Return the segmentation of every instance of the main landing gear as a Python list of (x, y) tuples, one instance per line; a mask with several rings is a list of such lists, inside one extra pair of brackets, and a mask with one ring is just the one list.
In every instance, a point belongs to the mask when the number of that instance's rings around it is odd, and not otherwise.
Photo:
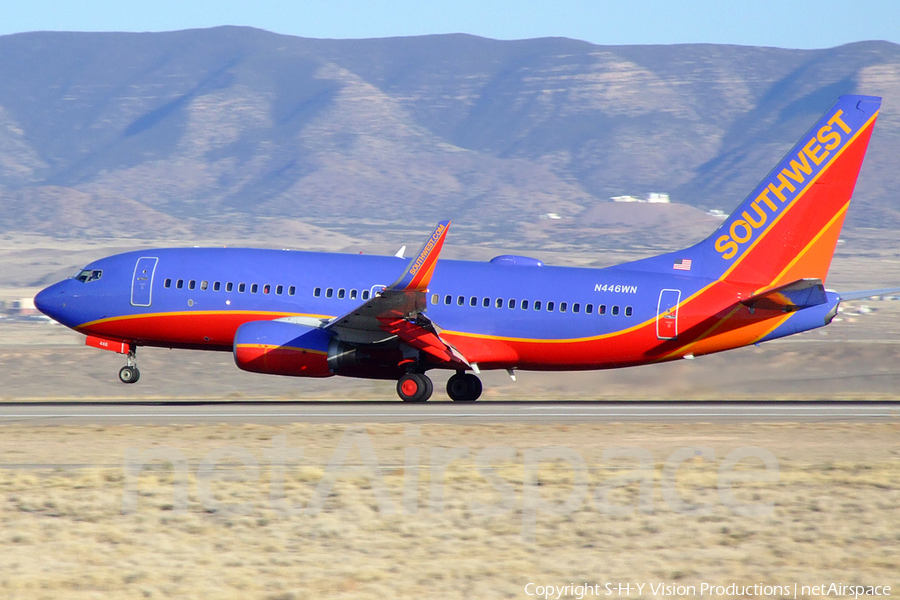
[(483, 387), (479, 378), (473, 374), (459, 371), (448, 380), (447, 385), (447, 392), (451, 399), (455, 401), (474, 401), (478, 399), (482, 393)]
[(426, 375), (418, 373), (407, 373), (398, 380), (397, 387), (398, 394), (403, 401), (408, 402), (424, 402), (428, 400), (433, 392), (433, 383)]
[(131, 384), (136, 383), (140, 377), (140, 373), (136, 363), (136, 350), (133, 345), (127, 356), (127, 362), (126, 366), (122, 367), (119, 372), (119, 378), (122, 383)]
[[(425, 402), (430, 398), (433, 392), (433, 383), (425, 374), (417, 373), (407, 373), (400, 378), (397, 384), (397, 393), (404, 402)], [(447, 393), (453, 401), (476, 401), (482, 392), (482, 383), (474, 374), (469, 374), (459, 371), (447, 381)]]

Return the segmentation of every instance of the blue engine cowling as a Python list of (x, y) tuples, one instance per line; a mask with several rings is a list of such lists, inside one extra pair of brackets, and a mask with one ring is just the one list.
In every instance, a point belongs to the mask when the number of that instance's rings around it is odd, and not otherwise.
[(233, 348), (235, 362), (240, 369), (251, 372), (304, 377), (328, 377), (334, 374), (329, 365), (329, 347), (332, 343), (333, 337), (330, 333), (322, 329), (299, 324), (280, 321), (253, 321), (240, 325), (235, 334)]

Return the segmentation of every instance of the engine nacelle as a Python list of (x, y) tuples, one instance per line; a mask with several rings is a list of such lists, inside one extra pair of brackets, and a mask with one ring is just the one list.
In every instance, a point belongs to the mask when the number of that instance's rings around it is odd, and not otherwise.
[(332, 342), (332, 335), (321, 329), (294, 323), (275, 321), (253, 321), (241, 325), (235, 333), (233, 351), (236, 364), (242, 370), (259, 373), (304, 377), (328, 377), (334, 374), (329, 366), (329, 346)]

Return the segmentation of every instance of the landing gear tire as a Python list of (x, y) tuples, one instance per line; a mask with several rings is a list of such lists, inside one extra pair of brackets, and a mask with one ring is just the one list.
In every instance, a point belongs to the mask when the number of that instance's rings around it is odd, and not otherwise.
[(473, 374), (461, 373), (457, 373), (450, 378), (447, 383), (447, 392), (449, 396), (453, 401), (468, 402), (474, 401), (478, 399), (483, 391), (483, 387), (479, 378)]
[(426, 375), (417, 373), (408, 373), (399, 379), (397, 385), (397, 392), (401, 399), (406, 402), (424, 402), (428, 400), (433, 392), (433, 383)]
[(119, 378), (122, 383), (131, 384), (135, 383), (139, 380), (140, 376), (140, 372), (136, 366), (125, 366), (120, 369), (119, 374)]

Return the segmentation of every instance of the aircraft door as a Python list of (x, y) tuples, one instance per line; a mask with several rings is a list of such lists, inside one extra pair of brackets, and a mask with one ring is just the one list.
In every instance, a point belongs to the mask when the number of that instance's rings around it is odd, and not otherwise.
[(677, 338), (678, 332), (678, 313), (681, 291), (672, 289), (663, 289), (660, 294), (658, 303), (657, 324), (657, 337), (661, 340), (672, 340)]
[(158, 261), (157, 257), (140, 257), (136, 264), (133, 276), (131, 294), (131, 304), (134, 306), (140, 306), (147, 307), (151, 305), (151, 295), (153, 278)]

